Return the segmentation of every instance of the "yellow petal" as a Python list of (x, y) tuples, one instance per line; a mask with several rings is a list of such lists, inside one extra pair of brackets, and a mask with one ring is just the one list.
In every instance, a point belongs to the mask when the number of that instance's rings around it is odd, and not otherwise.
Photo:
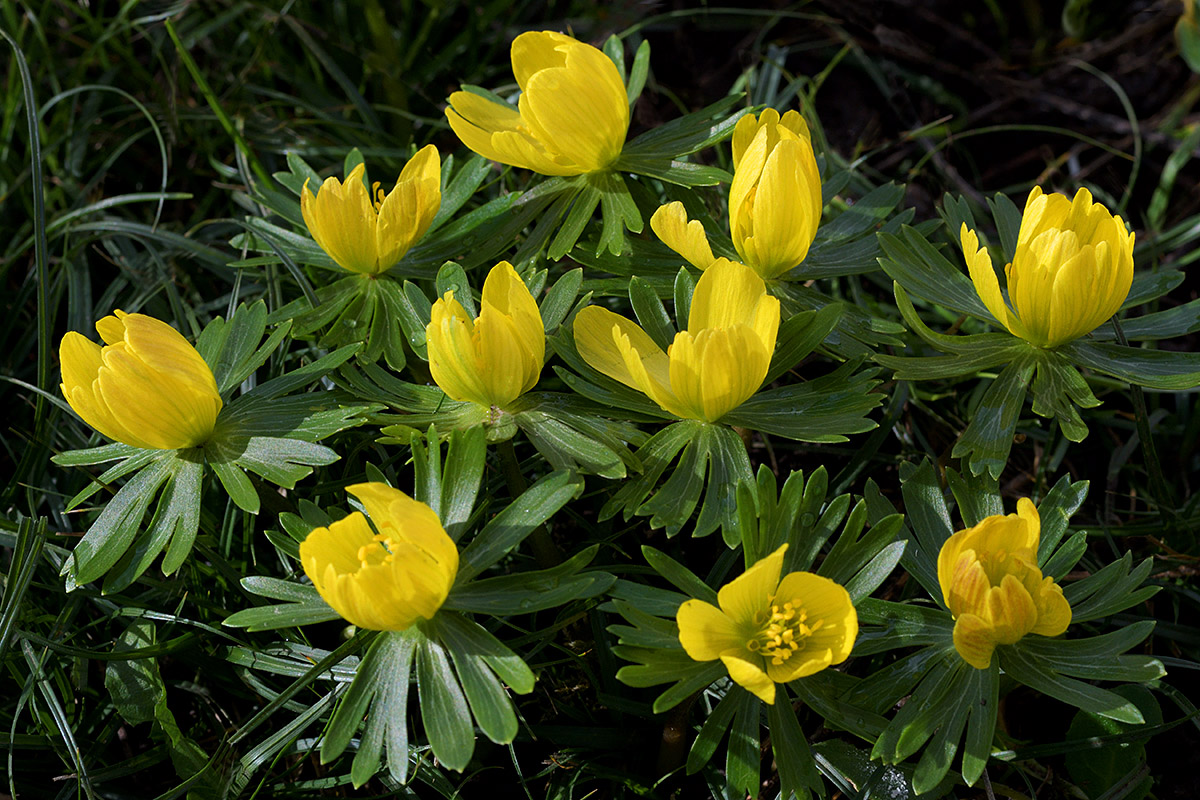
[(850, 598), (850, 593), (840, 584), (810, 572), (789, 572), (780, 583), (775, 595), (774, 604), (789, 602), (809, 615), (806, 624), (815, 629), (800, 647), (800, 651), (782, 664), (768, 664), (767, 673), (776, 681), (785, 682), (816, 673), (827, 667), (844, 662), (854, 647), (854, 639), (858, 638), (858, 615)]
[(744, 647), (746, 638), (732, 619), (715, 606), (700, 600), (693, 599), (681, 604), (676, 616), (681, 644), (691, 659), (699, 661), (717, 660), (721, 654), (730, 650)]
[(548, 150), (559, 153), (588, 172), (607, 168), (620, 153), (629, 124), (628, 100), (624, 85), (612, 61), (600, 51), (586, 44), (570, 40), (570, 44), (559, 44), (558, 49), (565, 54), (565, 66), (537, 71), (528, 77), (519, 104), (521, 115), (534, 137), (545, 144)]
[(347, 488), (363, 502), (378, 533), (378, 538), (362, 514), (355, 512), (329, 526), (315, 529), (300, 545), (301, 563), (320, 594), (341, 616), (359, 627), (378, 630), (403, 630), (420, 618), (431, 618), (442, 605), (457, 574), (458, 550), (442, 528), (436, 515), (429, 507), (384, 484), (366, 483)]
[[(755, 271), (742, 264), (719, 258), (700, 276), (693, 293), (687, 330), (694, 335), (705, 329), (731, 327), (737, 324), (754, 325), (761, 305), (778, 306), (778, 300), (767, 296), (765, 283)], [(773, 350), (774, 341), (772, 337), (771, 346)]]
[(666, 355), (642, 329), (630, 320), (598, 306), (588, 306), (578, 313), (573, 324), (573, 330), (576, 346), (581, 356), (592, 368), (632, 388), (643, 391), (643, 381), (632, 374), (628, 366), (619, 342), (622, 338), (626, 340), (626, 349), (638, 352), (641, 362), (649, 359), (652, 363), (649, 372), (659, 376), (665, 383), (668, 370)]
[(759, 560), (741, 575), (721, 588), (718, 593), (718, 600), (721, 610), (740, 627), (755, 627), (761, 625), (769, 611), (770, 600), (777, 588), (787, 545), (785, 544), (769, 555)]
[(511, 318), (518, 341), (527, 353), (528, 366), (526, 372), (532, 371), (533, 383), (524, 386), (522, 392), (527, 391), (535, 382), (545, 359), (545, 330), (537, 304), (524, 282), (509, 262), (501, 261), (491, 270), (484, 284), (482, 295), (482, 305), (496, 308), (501, 313)]
[(1052, 577), (1045, 577), (1042, 581), (1034, 598), (1038, 614), (1037, 623), (1029, 632), (1045, 636), (1057, 636), (1065, 632), (1072, 619), (1072, 612), (1069, 604), (1063, 594), (1061, 587), (1054, 583)]
[(670, 387), (689, 417), (710, 422), (716, 422), (751, 397), (761, 386), (769, 367), (771, 354), (765, 350), (755, 331), (747, 325), (740, 324), (731, 328), (704, 330), (696, 337), (685, 331), (677, 334), (670, 355)]
[(360, 164), (351, 171), (344, 184), (332, 177), (326, 179), (315, 198), (310, 193), (307, 180), (301, 194), (301, 210), (305, 223), (317, 244), (340, 266), (349, 271), (368, 274), (378, 271), (376, 232), (377, 215), (363, 180), (365, 165)]
[(431, 320), (425, 329), (431, 376), (439, 387), (451, 398), (463, 402), (490, 404), (487, 399), (488, 392), (482, 376), (474, 339), (474, 323), (461, 305), (453, 296), (453, 292), (447, 292), (435, 302), (431, 310)]
[(64, 396), (86, 422), (104, 435), (136, 447), (156, 449), (181, 449), (202, 445), (211, 434), (222, 404), (210, 367), (182, 335), (165, 323), (142, 314), (128, 314), (119, 310), (97, 323), (97, 329), (108, 344), (101, 348), (75, 332), (65, 336), (60, 345)]
[[(740, 653), (730, 653), (721, 656), (722, 661), (726, 667), (732, 680), (750, 692), (769, 705), (773, 705), (775, 701), (776, 685), (766, 673), (760, 663), (748, 659)], [(761, 658), (756, 661), (761, 662)]]
[(993, 632), (986, 622), (979, 617), (971, 614), (958, 617), (953, 632), (953, 641), (956, 651), (968, 664), (977, 669), (985, 669), (989, 667), (996, 643), (993, 637)]
[(376, 232), (379, 271), (383, 271), (394, 265), (427, 231), (440, 207), (440, 157), (434, 145), (428, 145), (417, 153), (405, 166), (391, 192), (387, 194), (379, 208)]
[(660, 240), (672, 250), (682, 256), (686, 261), (699, 269), (703, 270), (710, 266), (715, 260), (702, 224), (697, 220), (688, 221), (685, 208), (681, 202), (676, 201), (662, 206), (651, 217), (651, 227)]
[(779, 142), (769, 153), (761, 170), (757, 172), (752, 203), (746, 200), (738, 207), (741, 218), (735, 243), (745, 262), (765, 278), (772, 279), (787, 272), (803, 261), (816, 234), (822, 210), (820, 177), (812, 147), (808, 140), (790, 138)]
[(1030, 594), (1021, 582), (1012, 575), (1005, 575), (999, 585), (991, 590), (988, 595), (983, 617), (989, 621), (994, 631), (995, 641), (1000, 644), (1013, 644), (1033, 629), (1037, 620), (1037, 609)]

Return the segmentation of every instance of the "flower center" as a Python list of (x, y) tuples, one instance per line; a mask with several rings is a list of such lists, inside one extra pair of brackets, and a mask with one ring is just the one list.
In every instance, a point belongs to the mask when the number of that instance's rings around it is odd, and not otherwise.
[(770, 659), (773, 665), (781, 665), (800, 649), (803, 641), (822, 626), (824, 620), (818, 620), (811, 624), (807, 623), (807, 611), (796, 601), (789, 601), (781, 604), (771, 603), (770, 612), (760, 612), (756, 616), (756, 620), (761, 626), (757, 635), (747, 641), (746, 645), (749, 650)]
[(382, 564), (390, 563), (393, 559), (393, 544), (390, 536), (383, 534), (375, 534), (373, 538), (373, 542), (360, 547), (357, 552), (357, 557), (361, 568)]
[(371, 194), (375, 197), (373, 202), (375, 211), (378, 214), (387, 195), (381, 187), (381, 182), (377, 181), (372, 184)]

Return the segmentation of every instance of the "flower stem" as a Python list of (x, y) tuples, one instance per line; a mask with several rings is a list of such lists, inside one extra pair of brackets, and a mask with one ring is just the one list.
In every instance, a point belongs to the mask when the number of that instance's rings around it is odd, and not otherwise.
[[(512, 498), (515, 499), (525, 492), (528, 485), (520, 469), (519, 463), (511, 439), (496, 443), (496, 449), (500, 459), (500, 464)], [(536, 562), (541, 569), (548, 569), (563, 562), (563, 554), (551, 537), (545, 525), (541, 523), (531, 532), (529, 539)]]

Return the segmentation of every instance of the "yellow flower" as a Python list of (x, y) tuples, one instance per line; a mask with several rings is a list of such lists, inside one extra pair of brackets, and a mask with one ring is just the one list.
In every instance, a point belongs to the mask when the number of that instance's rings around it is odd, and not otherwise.
[(573, 325), (576, 344), (581, 357), (597, 371), (644, 393), (665, 410), (680, 418), (716, 422), (759, 390), (770, 365), (780, 320), (779, 300), (767, 295), (764, 282), (754, 271), (739, 263), (720, 258), (700, 276), (693, 295), (687, 330), (679, 332), (665, 354), (637, 324), (606, 309), (591, 305), (579, 312)]
[(447, 535), (434, 511), (428, 506), (383, 483), (364, 483), (346, 487), (349, 493), (360, 499), (372, 524), (358, 511), (326, 527), (315, 528), (300, 545), (300, 557), (304, 570), (324, 600), (346, 620), (358, 627), (375, 630), (405, 630), (420, 618), (431, 619), (446, 599), (458, 571), (458, 553), (455, 543)]
[(846, 589), (828, 578), (805, 572), (792, 572), (780, 579), (786, 544), (750, 567), (745, 573), (720, 589), (717, 607), (695, 598), (682, 604), (677, 613), (680, 643), (690, 657), (698, 661), (721, 660), (735, 682), (770, 705), (775, 702), (776, 683), (785, 683), (807, 676), (848, 659), (858, 632), (858, 616)]
[(464, 90), (452, 94), (445, 112), (452, 129), (469, 149), (492, 160), (551, 176), (571, 176), (608, 169), (621, 152), (629, 125), (629, 110), (626, 89), (613, 62), (598, 49), (558, 32), (524, 32), (513, 41), (511, 55), (513, 71), (521, 92), (517, 110)]
[(492, 268), (484, 283), (479, 316), (474, 321), (450, 291), (434, 303), (426, 331), (430, 370), (437, 385), (452, 399), (502, 408), (537, 384), (545, 358), (545, 331), (537, 305), (525, 284), (510, 263), (503, 261)]
[(369, 275), (382, 273), (398, 262), (429, 228), (440, 206), (440, 156), (432, 144), (422, 149), (405, 165), (392, 190), (385, 194), (377, 181), (369, 194), (362, 180), (366, 165), (361, 164), (354, 168), (343, 183), (332, 177), (326, 179), (314, 198), (306, 181), (301, 194), (301, 209), (304, 220), (315, 241), (337, 264), (348, 271)]
[(68, 332), (61, 341), (62, 392), (70, 405), (83, 420), (106, 437), (135, 447), (153, 449), (179, 449), (200, 446), (211, 436), (222, 403), (212, 371), (194, 347), (170, 325), (149, 316), (118, 311), (98, 321), (95, 326), (106, 346), (102, 347), (77, 332)]
[[(807, 126), (800, 114), (792, 109), (781, 117), (776, 110), (768, 108), (758, 117), (744, 116), (736, 125), (732, 141), (735, 172), (729, 196), (730, 230), (734, 245), (743, 263), (752, 268), (763, 278), (769, 280), (788, 272), (804, 260), (815, 236), (822, 214), (821, 181)], [(652, 217), (651, 226), (660, 240), (699, 269), (706, 269), (714, 260), (702, 226), (698, 221), (688, 221), (682, 203), (676, 202), (659, 208)]]
[(965, 662), (978, 669), (988, 669), (995, 645), (1015, 643), (1028, 633), (1054, 637), (1064, 632), (1071, 621), (1071, 609), (1060, 588), (1051, 577), (1044, 577), (1037, 565), (1037, 554), (1040, 538), (1040, 519), (1036, 508), (1028, 498), (1020, 498), (1016, 514), (989, 516), (973, 527), (957, 532), (946, 541), (938, 556), (938, 577), (945, 603), (955, 618), (953, 637), (955, 648)]
[(987, 250), (979, 246), (978, 236), (963, 224), (959, 233), (970, 276), (985, 306), (1011, 333), (1039, 347), (1052, 348), (1085, 335), (1115, 314), (1127, 297), (1132, 283), (1134, 234), (1127, 231), (1122, 217), (1112, 215), (1104, 205), (1093, 202), (1088, 189), (1080, 188), (1072, 201), (1057, 193), (1046, 195), (1035, 185), (1027, 199), (1013, 261), (1006, 266), (1008, 305), (1003, 297)]

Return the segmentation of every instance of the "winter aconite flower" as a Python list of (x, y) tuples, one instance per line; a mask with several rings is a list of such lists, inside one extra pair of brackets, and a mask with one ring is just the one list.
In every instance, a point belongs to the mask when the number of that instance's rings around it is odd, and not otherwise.
[(361, 483), (346, 488), (365, 508), (371, 525), (360, 511), (309, 533), (299, 548), (302, 567), (324, 600), (347, 621), (359, 627), (374, 630), (404, 630), (420, 618), (431, 619), (447, 597), (458, 571), (458, 550), (444, 530), (435, 512), (428, 506), (383, 483)]
[(428, 145), (417, 153), (405, 166), (391, 191), (385, 193), (376, 181), (369, 193), (363, 181), (365, 166), (361, 163), (353, 169), (343, 183), (332, 177), (326, 179), (314, 198), (306, 181), (301, 194), (301, 209), (304, 220), (315, 241), (337, 264), (348, 271), (368, 275), (380, 274), (398, 262), (429, 228), (440, 207), (440, 157), (434, 145)]
[[(820, 222), (822, 210), (821, 181), (808, 129), (802, 116), (792, 109), (781, 117), (776, 110), (768, 108), (757, 118), (745, 115), (736, 125), (733, 136), (733, 159), (735, 170), (729, 198), (730, 234), (741, 261), (767, 280), (779, 277), (805, 260)], [(651, 226), (662, 242), (702, 270), (715, 261), (700, 222), (687, 220), (683, 204), (676, 202), (660, 207), (651, 220)]]
[(1044, 577), (1036, 564), (1040, 537), (1040, 519), (1034, 504), (1026, 497), (1018, 501), (1016, 514), (989, 516), (973, 527), (956, 533), (943, 545), (938, 558), (938, 578), (945, 602), (955, 619), (953, 639), (956, 650), (967, 663), (978, 669), (987, 669), (996, 646), (1014, 644), (1030, 632), (1050, 637), (1063, 633), (1071, 621), (1071, 609), (1060, 588), (1051, 577)]
[(716, 422), (759, 390), (770, 365), (780, 321), (780, 302), (767, 294), (764, 282), (751, 268), (721, 258), (701, 275), (693, 293), (687, 330), (678, 332), (666, 354), (637, 324), (606, 309), (591, 305), (579, 312), (574, 323), (575, 342), (582, 358), (597, 371), (644, 393), (666, 411), (680, 418)]
[(102, 318), (95, 325), (106, 346), (98, 345), (77, 332), (68, 332), (59, 344), (63, 382), (60, 388), (71, 407), (91, 426), (106, 437), (135, 447), (153, 449), (178, 449), (196, 447), (208, 441), (223, 404), (212, 371), (194, 347), (169, 324), (148, 316), (115, 310), (114, 315)]
[(473, 402), (483, 406), (503, 408), (537, 383), (545, 358), (545, 333), (538, 307), (525, 284), (509, 262), (500, 262), (489, 273), (484, 284), (479, 315), (473, 321), (451, 290), (434, 303), (426, 332), (430, 369), (435, 382), (451, 399)]
[(517, 109), (464, 90), (451, 94), (445, 114), (453, 130), (469, 149), (492, 160), (551, 176), (573, 176), (607, 169), (622, 151), (629, 124), (629, 109), (626, 89), (614, 63), (598, 49), (559, 32), (526, 32), (514, 39), (511, 50), (513, 73), (522, 92)]
[(1102, 204), (1094, 203), (1088, 189), (1080, 188), (1072, 201), (1057, 193), (1044, 195), (1040, 187), (1034, 187), (1027, 198), (1012, 262), (1006, 266), (1008, 304), (1002, 294), (987, 250), (979, 246), (978, 236), (963, 224), (959, 233), (971, 278), (985, 306), (1011, 333), (1038, 347), (1053, 348), (1089, 333), (1117, 312), (1127, 297), (1132, 283), (1134, 234), (1127, 231), (1122, 217), (1112, 215)]
[(700, 661), (722, 660), (733, 680), (768, 704), (774, 704), (777, 683), (784, 683), (813, 674), (847, 659), (858, 633), (858, 617), (847, 590), (830, 579), (807, 572), (792, 572), (780, 579), (786, 544), (719, 590), (718, 607), (694, 598), (682, 604), (677, 613), (680, 643), (691, 658)]

